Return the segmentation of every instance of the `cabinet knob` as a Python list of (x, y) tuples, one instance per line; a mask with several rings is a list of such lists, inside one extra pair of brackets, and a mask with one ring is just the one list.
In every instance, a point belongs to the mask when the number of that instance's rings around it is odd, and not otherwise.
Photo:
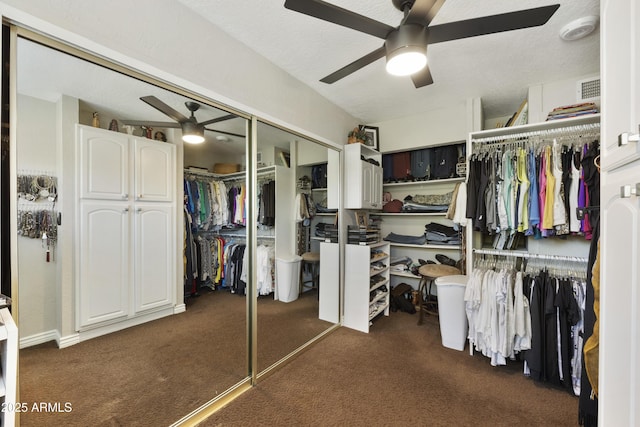
[(631, 185), (625, 185), (620, 187), (620, 197), (623, 198), (629, 198), (633, 195), (636, 196), (640, 195), (640, 183), (636, 183), (635, 186)]
[(129, 208), (128, 207), (123, 209), (123, 213), (128, 213), (129, 212)]
[(123, 201), (124, 200), (128, 199), (128, 194), (123, 194), (122, 197)]
[(137, 197), (138, 200), (141, 200), (143, 196), (141, 195), (143, 194), (138, 194)]
[(136, 211), (137, 213), (141, 213), (142, 211), (142, 209), (141, 208), (137, 208)]

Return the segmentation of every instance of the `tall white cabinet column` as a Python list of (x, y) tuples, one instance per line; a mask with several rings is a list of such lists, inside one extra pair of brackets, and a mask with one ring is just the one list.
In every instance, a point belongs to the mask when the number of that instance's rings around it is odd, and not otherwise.
[(76, 326), (81, 335), (88, 338), (131, 326), (135, 324), (172, 314), (176, 296), (175, 270), (179, 262), (176, 256), (176, 166), (176, 147), (171, 144), (85, 126), (77, 125), (78, 161), (78, 211), (76, 269)]
[(640, 132), (640, 29), (640, 7), (637, 0), (601, 0), (601, 71), (602, 79), (601, 192), (600, 243), (601, 265), (600, 286), (599, 407), (599, 426), (631, 426), (640, 424), (640, 372), (637, 367), (640, 353), (640, 294), (638, 287), (640, 280), (640, 143), (634, 138), (618, 140), (618, 135), (626, 132), (637, 136)]

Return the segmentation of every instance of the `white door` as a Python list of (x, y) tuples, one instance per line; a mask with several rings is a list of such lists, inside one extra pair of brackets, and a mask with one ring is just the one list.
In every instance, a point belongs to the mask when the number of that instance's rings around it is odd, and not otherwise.
[(78, 329), (127, 316), (129, 312), (130, 261), (129, 256), (129, 209), (125, 203), (106, 202), (87, 200), (80, 203), (78, 262)]
[(640, 184), (640, 148), (640, 143), (634, 142), (619, 146), (618, 135), (624, 132), (640, 133), (640, 7), (637, 0), (601, 0), (602, 29), (601, 34), (602, 133), (601, 146), (602, 169), (601, 188), (601, 274), (599, 402), (599, 425), (640, 425), (640, 373), (637, 368), (640, 350)]
[(372, 173), (371, 196), (371, 209), (382, 209), (383, 180), (383, 171), (382, 167), (378, 167), (372, 164)]
[(361, 208), (368, 209), (372, 207), (373, 185), (373, 179), (374, 181), (373, 172), (373, 165), (367, 162), (361, 161), (362, 171), (361, 203)]
[(174, 190), (175, 146), (167, 143), (149, 140), (141, 138), (137, 138), (134, 142), (135, 174), (135, 192), (136, 200), (141, 201), (152, 201), (169, 202), (173, 200)]
[(86, 126), (77, 125), (80, 157), (80, 168), (79, 172), (80, 182), (80, 198), (87, 198), (109, 200), (127, 200), (129, 189), (129, 143), (127, 135)]
[(174, 273), (176, 259), (175, 255), (175, 224), (172, 205), (152, 203), (137, 203), (134, 211), (135, 233), (134, 246), (135, 256), (135, 285), (134, 308), (136, 314), (142, 311), (163, 307), (173, 304), (176, 287)]

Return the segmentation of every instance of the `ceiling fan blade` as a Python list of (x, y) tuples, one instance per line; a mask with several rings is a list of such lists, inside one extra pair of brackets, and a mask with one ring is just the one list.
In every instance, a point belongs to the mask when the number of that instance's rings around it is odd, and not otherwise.
[(330, 84), (335, 82), (370, 64), (371, 63), (385, 56), (385, 50), (384, 46), (379, 48), (360, 58), (344, 67), (329, 75), (320, 80), (321, 82)]
[(415, 88), (418, 88), (433, 84), (433, 79), (428, 65), (423, 68), (423, 69), (416, 73), (411, 76), (412, 80), (414, 84)]
[(429, 25), (446, 0), (416, 0), (411, 8), (409, 13), (403, 23), (412, 24), (420, 24), (425, 26)]
[(429, 44), (507, 31), (538, 26), (545, 24), (560, 6), (559, 4), (500, 14), (460, 21), (442, 24), (429, 27)]
[(243, 135), (235, 133), (219, 130), (207, 128), (205, 128), (205, 130), (217, 133), (233, 136), (238, 137), (245, 138), (245, 135)]
[(220, 117), (205, 121), (199, 122), (200, 125), (206, 125), (224, 121), (238, 117), (237, 115), (230, 114), (228, 115), (222, 116)]
[(319, 19), (349, 28), (384, 39), (395, 28), (388, 25), (348, 10), (320, 0), (286, 0), (284, 4), (285, 8), (311, 16)]
[(160, 122), (152, 121), (130, 120), (120, 120), (124, 125), (137, 126), (148, 126), (154, 128), (179, 128), (182, 126), (178, 123), (174, 122)]
[(181, 113), (172, 108), (154, 96), (144, 96), (139, 99), (176, 121), (180, 123), (187, 121), (188, 117), (185, 116)]

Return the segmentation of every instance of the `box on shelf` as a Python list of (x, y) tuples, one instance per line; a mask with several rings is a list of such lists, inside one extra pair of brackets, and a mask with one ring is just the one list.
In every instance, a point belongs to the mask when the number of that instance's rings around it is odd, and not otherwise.
[(240, 164), (224, 163), (216, 163), (213, 167), (213, 171), (214, 173), (225, 174), (233, 173), (241, 171), (240, 170)]

